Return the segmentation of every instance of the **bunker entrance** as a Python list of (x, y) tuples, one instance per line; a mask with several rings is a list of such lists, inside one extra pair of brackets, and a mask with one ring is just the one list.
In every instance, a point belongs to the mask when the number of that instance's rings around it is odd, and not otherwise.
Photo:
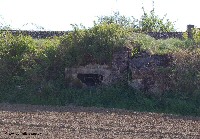
[(77, 77), (80, 81), (81, 79), (81, 82), (86, 84), (88, 86), (93, 86), (101, 84), (103, 79), (103, 76), (99, 74), (77, 74)]

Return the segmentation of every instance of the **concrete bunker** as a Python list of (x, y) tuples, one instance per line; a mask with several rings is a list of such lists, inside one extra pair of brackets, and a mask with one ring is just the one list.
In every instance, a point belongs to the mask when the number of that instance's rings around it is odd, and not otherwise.
[(104, 65), (94, 64), (95, 65), (90, 64), (89, 65), (76, 67), (77, 68), (66, 68), (65, 71), (65, 75), (67, 86), (73, 86), (78, 83), (80, 86), (87, 87), (101, 85), (107, 85), (113, 82), (113, 76), (112, 71), (109, 67), (108, 65)]
[[(122, 49), (113, 53), (112, 63), (105, 65), (87, 62), (89, 63), (85, 66), (81, 66), (71, 67), (65, 68), (65, 77), (67, 86), (75, 87), (77, 86), (81, 88), (86, 87), (100, 85), (110, 85), (116, 82), (121, 81), (127, 81), (129, 85), (137, 90), (153, 93), (159, 93), (169, 89), (170, 78), (166, 71), (170, 70), (170, 66), (173, 59), (171, 55), (166, 54), (162, 55), (155, 54), (153, 55), (146, 51), (141, 51), (133, 56), (131, 56), (131, 52), (132, 48), (124, 47)], [(130, 75), (127, 80), (127, 75), (129, 71), (131, 71)]]
[(101, 84), (103, 79), (103, 75), (99, 74), (95, 74), (89, 73), (85, 74), (79, 73), (78, 72), (77, 77), (80, 81), (88, 86), (93, 86), (100, 85)]

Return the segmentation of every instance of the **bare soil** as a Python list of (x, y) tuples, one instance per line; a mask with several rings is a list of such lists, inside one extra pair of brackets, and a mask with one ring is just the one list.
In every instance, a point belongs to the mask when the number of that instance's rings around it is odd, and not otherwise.
[(75, 138), (78, 139), (87, 139), (118, 138), (122, 139), (131, 138), (137, 139), (142, 138), (173, 138), (185, 139), (183, 138), (192, 139), (200, 139), (200, 118), (194, 117), (187, 117), (171, 115), (151, 113), (137, 112), (123, 110), (117, 109), (91, 108), (68, 106), (64, 107), (52, 106), (26, 105), (24, 104), (8, 104), (4, 103), (0, 105), (0, 138), (20, 138), (18, 139), (28, 138), (32, 139), (35, 138), (42, 139), (40, 138), (49, 139), (62, 139), (68, 138), (71, 139)]

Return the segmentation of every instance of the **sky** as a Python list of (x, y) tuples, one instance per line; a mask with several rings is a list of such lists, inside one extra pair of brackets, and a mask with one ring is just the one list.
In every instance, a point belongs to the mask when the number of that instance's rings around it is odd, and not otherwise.
[[(81, 24), (87, 27), (93, 26), (93, 21), (97, 19), (98, 16), (113, 15), (114, 12), (119, 11), (120, 15), (124, 15), (128, 17), (132, 16), (139, 20), (143, 13), (142, 6), (146, 9), (144, 10), (148, 12), (153, 8), (152, 0), (0, 0), (0, 24), (6, 25), (10, 25), (11, 29), (32, 30), (43, 30), (60, 31), (64, 31), (71, 30), (72, 28), (71, 24)], [(185, 31), (188, 24), (192, 24), (196, 26), (196, 27), (200, 27), (199, 8), (199, 4), (198, 0), (154, 0), (155, 13), (161, 18), (166, 14), (167, 14), (166, 18), (175, 23), (175, 28), (179, 31)]]

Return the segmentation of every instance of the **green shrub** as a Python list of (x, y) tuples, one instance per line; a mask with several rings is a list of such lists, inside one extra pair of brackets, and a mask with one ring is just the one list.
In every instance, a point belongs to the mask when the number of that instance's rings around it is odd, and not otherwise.
[(98, 19), (99, 20), (95, 21), (96, 26), (98, 24), (116, 24), (120, 26), (131, 30), (138, 31), (138, 20), (132, 17), (127, 17), (123, 15), (119, 15), (121, 14), (118, 12), (114, 12), (114, 14), (110, 16), (104, 16), (98, 17)]
[(196, 44), (199, 45), (200, 43), (200, 30), (197, 28), (193, 28), (192, 31), (192, 36)]
[(144, 13), (141, 19), (140, 23), (141, 23), (140, 27), (142, 32), (171, 32), (175, 31), (174, 25), (173, 23), (169, 21), (169, 20), (168, 18), (165, 22), (165, 15), (163, 18), (159, 18), (155, 13), (155, 9), (151, 10), (150, 14), (149, 14), (144, 11)]
[(165, 39), (165, 40), (160, 39), (158, 40), (154, 39), (154, 38), (142, 33), (133, 33), (131, 39), (130, 37), (129, 41), (136, 45), (139, 45), (140, 49), (144, 51), (148, 51), (151, 54), (168, 54), (180, 51), (191, 47), (185, 45), (188, 45), (182, 40), (174, 38)]
[(40, 74), (44, 80), (54, 80), (58, 78), (64, 74), (64, 68), (62, 55), (59, 49), (59, 46), (60, 42), (58, 37), (55, 37), (50, 39), (50, 38), (42, 40), (35, 40), (37, 43), (38, 44), (37, 49), (38, 50), (37, 53), (36, 60), (38, 68), (37, 69), (38, 74)]
[(193, 28), (192, 31), (192, 35), (191, 33), (192, 37), (193, 38), (188, 38), (188, 32), (184, 32), (183, 35), (183, 37), (187, 46), (190, 46), (192, 48), (197, 48), (195, 47), (199, 46), (200, 42), (200, 30), (197, 28)]
[(199, 62), (200, 54), (198, 49), (196, 49), (192, 51), (190, 50), (184, 50), (174, 53), (173, 54), (174, 59), (173, 62), (173, 74), (171, 75), (172, 81), (173, 81), (175, 86), (174, 90), (177, 90), (177, 92), (185, 92), (191, 95), (195, 90), (199, 88), (200, 80), (200, 64)]
[(8, 80), (17, 79), (17, 80), (24, 75), (25, 72), (31, 69), (32, 65), (33, 67), (35, 63), (34, 64), (33, 56), (35, 53), (36, 52), (34, 40), (31, 37), (22, 35), (14, 36), (11, 34), (7, 32), (4, 32), (0, 33), (0, 64), (1, 62), (0, 69), (0, 75), (4, 77), (0, 78), (4, 81)]
[(170, 19), (166, 19), (166, 14), (163, 18), (159, 18), (159, 17), (160, 16), (156, 15), (154, 5), (154, 1), (152, 0), (152, 4), (153, 8), (150, 12), (151, 13), (147, 13), (144, 8), (145, 7), (142, 7), (143, 11), (143, 14), (139, 22), (140, 24), (139, 23), (139, 28), (140, 28), (142, 32), (171, 32), (175, 31), (174, 23), (170, 21), (168, 20)]
[(66, 52), (65, 58), (67, 62), (66, 65), (70, 67), (70, 66), (79, 65), (84, 65), (89, 63), (110, 64), (112, 59), (112, 56), (113, 52), (120, 48), (124, 46), (127, 38), (129, 37), (130, 33), (127, 29), (125, 29), (119, 25), (113, 23), (109, 24), (103, 23), (102, 24), (94, 25), (95, 26), (89, 29), (81, 29), (77, 27), (75, 27), (73, 32), (71, 32), (66, 36), (64, 36), (61, 40), (61, 44), (62, 48), (60, 48)]
[(97, 22), (94, 23), (99, 24), (105, 24), (103, 23), (110, 24), (117, 24), (121, 26), (130, 30), (142, 33), (151, 32), (172, 32), (176, 31), (175, 26), (174, 28), (174, 23), (172, 22), (168, 19), (166, 19), (166, 14), (163, 18), (159, 18), (159, 16), (155, 14), (154, 2), (153, 0), (153, 9), (148, 14), (142, 6), (143, 14), (140, 19), (137, 19), (133, 17), (127, 17), (123, 15), (119, 15), (121, 14), (119, 12), (115, 12), (114, 15), (108, 16), (103, 16), (99, 17)]

